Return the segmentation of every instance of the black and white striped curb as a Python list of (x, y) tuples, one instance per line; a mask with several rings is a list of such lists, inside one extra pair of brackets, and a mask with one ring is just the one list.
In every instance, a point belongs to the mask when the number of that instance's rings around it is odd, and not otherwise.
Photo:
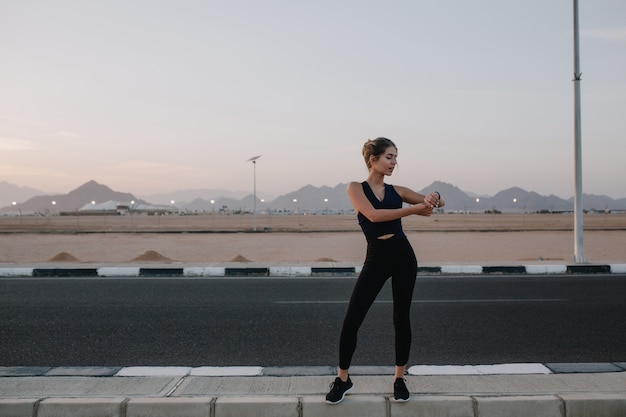
[[(0, 377), (68, 376), (95, 377), (127, 377), (194, 376), (217, 377), (294, 376), (334, 376), (338, 372), (335, 366), (294, 366), (282, 367), (236, 366), (224, 367), (206, 366), (196, 367), (174, 366), (89, 367), (72, 366), (48, 367), (9, 366), (0, 368)], [(537, 375), (558, 374), (626, 372), (626, 361), (616, 363), (519, 363), (484, 365), (416, 365), (409, 367), (407, 374), (415, 376), (468, 375)], [(392, 375), (396, 369), (392, 366), (353, 366), (350, 371), (351, 375)]]
[[(56, 268), (44, 267), (22, 267), (0, 268), (0, 277), (160, 277), (244, 277), (249, 276), (290, 277), (354, 276), (361, 272), (361, 266), (334, 267), (317, 266), (269, 266), (247, 267), (208, 266), (168, 267), (104, 266), (106, 267), (60, 267)], [(454, 274), (467, 275), (506, 275), (533, 274), (537, 275), (548, 274), (626, 274), (626, 264), (575, 264), (573, 265), (525, 265), (503, 266), (459, 265), (427, 266), (418, 268), (418, 275), (450, 275)]]

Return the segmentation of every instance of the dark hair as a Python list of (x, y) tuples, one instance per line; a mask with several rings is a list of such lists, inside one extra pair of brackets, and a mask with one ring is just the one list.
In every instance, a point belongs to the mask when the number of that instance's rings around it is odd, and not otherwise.
[(366, 164), (368, 169), (371, 169), (370, 157), (373, 156), (377, 158), (384, 153), (387, 148), (392, 147), (397, 148), (397, 147), (392, 140), (382, 137), (378, 137), (377, 139), (371, 140), (366, 141), (362, 149), (362, 153)]

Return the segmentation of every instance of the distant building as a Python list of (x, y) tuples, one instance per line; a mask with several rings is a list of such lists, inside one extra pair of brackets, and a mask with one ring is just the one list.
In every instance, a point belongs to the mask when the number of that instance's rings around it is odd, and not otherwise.
[(60, 214), (65, 216), (72, 215), (127, 215), (131, 214), (146, 215), (158, 215), (173, 214), (179, 212), (178, 208), (172, 205), (158, 205), (142, 204), (131, 202), (118, 202), (111, 200), (101, 203), (90, 203), (86, 204), (75, 212), (61, 212)]

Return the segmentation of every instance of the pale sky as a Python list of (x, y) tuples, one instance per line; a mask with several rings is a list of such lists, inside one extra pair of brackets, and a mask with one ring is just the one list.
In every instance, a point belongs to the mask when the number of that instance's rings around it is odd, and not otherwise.
[[(397, 142), (400, 168), (387, 182), (420, 189), (439, 179), (467, 191), (488, 195), (513, 186), (566, 198), (574, 195), (573, 49), (572, 0), (553, 0), (268, 1), (0, 0), (0, 180), (49, 192), (67, 192), (92, 179), (119, 191), (143, 195), (193, 188), (217, 188), (253, 192), (253, 167), (248, 158), (262, 154), (256, 165), (257, 194), (261, 196), (279, 196), (309, 184), (331, 186), (365, 178), (367, 172), (360, 152), (364, 140), (382, 135)], [(580, 0), (583, 184), (585, 192), (626, 198), (626, 0)]]

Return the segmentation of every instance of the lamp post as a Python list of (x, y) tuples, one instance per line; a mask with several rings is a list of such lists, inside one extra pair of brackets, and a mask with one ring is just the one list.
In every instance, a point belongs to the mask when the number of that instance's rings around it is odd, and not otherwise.
[(297, 198), (293, 198), (292, 201), (294, 204), (294, 213), (299, 227), (299, 206), (296, 210), (298, 200)]
[[(21, 208), (18, 208), (18, 209), (20, 224), (22, 223), (22, 215)], [(15, 201), (13, 201), (12, 204), (14, 207), (17, 206), (17, 202)]]
[(575, 248), (574, 261), (577, 263), (586, 263), (584, 252), (583, 229), (582, 183), (582, 161), (581, 138), (581, 117), (580, 88), (581, 78), (579, 52), (579, 31), (578, 8), (578, 0), (573, 0), (574, 51), (574, 100), (575, 154), (575, 197), (574, 201), (575, 221)]
[(325, 219), (326, 227), (328, 224), (328, 198), (324, 198), (325, 207), (324, 216), (325, 214)]
[(252, 162), (253, 164), (253, 199), (254, 197), (253, 206), (253, 231), (257, 231), (256, 222), (256, 160), (260, 158), (263, 155), (258, 155), (249, 159), (248, 162)]
[(133, 212), (135, 205), (135, 201), (131, 199), (128, 211), (129, 216), (130, 220), (131, 227), (134, 227), (133, 220)]
[[(47, 209), (48, 213), (48, 225), (50, 225), (51, 218), (52, 214), (52, 210), (51, 209)], [(51, 203), (53, 207), (56, 205), (56, 201), (52, 200)]]

